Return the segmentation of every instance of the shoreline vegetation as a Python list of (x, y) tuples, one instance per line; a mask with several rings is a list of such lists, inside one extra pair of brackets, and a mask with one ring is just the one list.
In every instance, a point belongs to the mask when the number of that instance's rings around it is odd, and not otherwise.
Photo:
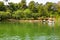
[(42, 3), (40, 4), (37, 2), (31, 1), (27, 6), (26, 4), (26, 0), (21, 0), (21, 2), (19, 3), (7, 3), (10, 5), (4, 5), (4, 3), (2, 2), (0, 2), (0, 21), (5, 21), (16, 22), (20, 21), (19, 22), (21, 21), (22, 23), (23, 21), (26, 22), (35, 22), (48, 21), (54, 21), (55, 22), (60, 20), (60, 2), (56, 3), (48, 2), (47, 3), (43, 5)]

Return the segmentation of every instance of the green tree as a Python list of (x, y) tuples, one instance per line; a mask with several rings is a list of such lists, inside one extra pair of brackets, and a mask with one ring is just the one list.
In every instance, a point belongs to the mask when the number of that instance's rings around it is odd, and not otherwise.
[(48, 10), (46, 8), (42, 8), (43, 11), (41, 11), (41, 16), (46, 17), (50, 16), (49, 15)]
[(59, 4), (56, 4), (58, 14), (60, 17), (60, 2), (57, 3)]
[(38, 13), (39, 17), (41, 17), (43, 6), (42, 4), (38, 4), (36, 8), (37, 8), (39, 15)]
[(27, 8), (26, 4), (26, 0), (21, 0), (21, 5), (20, 3), (21, 6), (22, 11), (23, 10)]
[(31, 13), (32, 15), (32, 11), (30, 9), (26, 9), (25, 8), (24, 13), (26, 20), (27, 18), (31, 18), (32, 17)]
[(0, 11), (5, 11), (6, 9), (3, 2), (0, 2)]
[(38, 20), (39, 14), (40, 13), (32, 13), (32, 16), (30, 16), (36, 20), (37, 18)]
[(35, 6), (35, 2), (33, 1), (32, 0), (29, 4), (28, 8), (34, 13), (36, 13), (37, 10)]
[(14, 11), (13, 15), (12, 13), (12, 18), (18, 19), (22, 19), (24, 16), (23, 11), (21, 10), (16, 10), (18, 11)]
[(9, 3), (9, 6), (8, 7), (12, 12), (18, 10), (19, 8), (18, 9), (18, 4), (16, 3)]
[(8, 12), (0, 11), (0, 18), (1, 20), (8, 19), (10, 16), (10, 12)]

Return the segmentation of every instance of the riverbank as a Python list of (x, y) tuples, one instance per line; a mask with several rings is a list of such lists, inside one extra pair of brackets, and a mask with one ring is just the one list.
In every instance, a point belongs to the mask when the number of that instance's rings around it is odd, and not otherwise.
[(43, 18), (45, 19), (42, 18), (37, 20), (32, 19), (26, 20), (21, 20), (13, 19), (9, 19), (6, 21), (11, 22), (41, 22), (52, 21), (56, 21), (56, 19), (54, 18)]

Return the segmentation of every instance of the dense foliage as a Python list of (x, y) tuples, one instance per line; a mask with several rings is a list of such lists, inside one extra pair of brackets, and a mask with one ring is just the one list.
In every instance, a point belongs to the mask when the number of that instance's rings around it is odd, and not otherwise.
[(60, 5), (58, 5), (58, 3), (47, 2), (45, 5), (41, 4), (40, 4), (37, 2), (32, 1), (27, 5), (26, 6), (26, 2), (27, 1), (23, 0), (19, 3), (9, 3), (9, 5), (4, 5), (4, 3), (2, 2), (0, 2), (0, 20), (7, 19), (37, 19), (42, 17), (46, 18), (44, 17), (53, 17), (60, 16)]

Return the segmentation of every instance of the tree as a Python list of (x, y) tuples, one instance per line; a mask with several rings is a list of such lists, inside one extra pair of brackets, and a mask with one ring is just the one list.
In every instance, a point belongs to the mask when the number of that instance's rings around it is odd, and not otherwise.
[(47, 11), (50, 17), (51, 14), (53, 16), (54, 13), (58, 11), (57, 10), (56, 3), (48, 2), (44, 5), (45, 7), (45, 8)]
[(59, 17), (60, 15), (60, 0), (56, 5), (57, 10)]
[(27, 18), (31, 18), (32, 14), (31, 16), (32, 12), (30, 9), (26, 9), (25, 8), (24, 13), (26, 20)]
[(21, 0), (21, 9), (23, 10), (27, 8), (26, 4), (26, 0)]
[(49, 17), (48, 10), (47, 9), (43, 7), (42, 10), (44, 11), (41, 11), (41, 16), (45, 17)]
[(5, 11), (6, 9), (3, 2), (0, 2), (0, 11)]
[(36, 20), (38, 19), (39, 15), (39, 13), (32, 13), (32, 16), (30, 16)]
[(24, 16), (23, 11), (21, 10), (16, 10), (18, 11), (14, 11), (13, 15), (12, 13), (12, 18), (18, 19), (22, 19)]
[(38, 4), (36, 7), (39, 14), (38, 13), (39, 17), (41, 17), (43, 6), (42, 4)]
[(35, 2), (33, 1), (32, 0), (29, 4), (28, 8), (34, 13), (36, 13), (36, 9), (37, 10), (35, 6)]
[(15, 18), (13, 19), (27, 19), (32, 18), (37, 19), (41, 17), (54, 17), (58, 15), (60, 15), (60, 5), (55, 4), (57, 3), (47, 2), (44, 6), (43, 4), (39, 4), (37, 1), (36, 3), (33, 1), (31, 1), (27, 7), (26, 2), (26, 0), (21, 0), (21, 2), (17, 4), (18, 3), (9, 3), (9, 5), (4, 5), (3, 2), (0, 2), (0, 19)]
[(9, 3), (9, 8), (12, 12), (18, 10), (18, 6), (17, 3)]
[(0, 18), (1, 20), (8, 19), (10, 16), (10, 12), (8, 12), (0, 11)]

